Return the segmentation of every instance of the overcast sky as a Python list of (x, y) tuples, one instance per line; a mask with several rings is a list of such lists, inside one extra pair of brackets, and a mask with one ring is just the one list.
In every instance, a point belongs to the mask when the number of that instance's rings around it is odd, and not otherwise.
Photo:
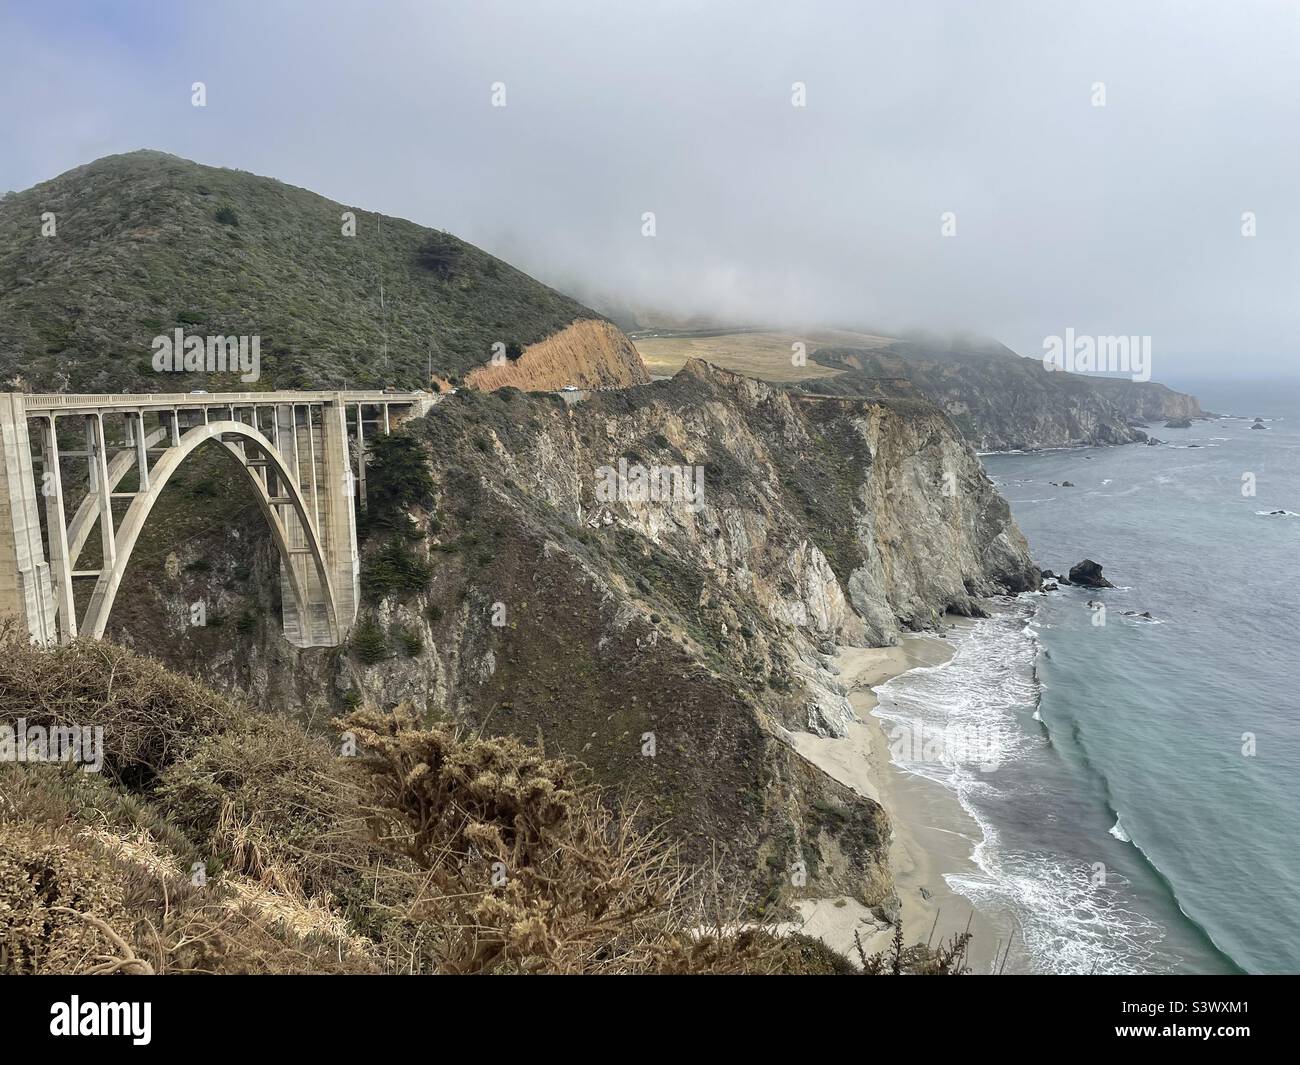
[[(1038, 355), (1051, 333), (1151, 335), (1155, 378), (1300, 370), (1300, 3), (1278, 2), (840, 2), (459, 2), (29, 3), (0, 0), (0, 189), (25, 187), (103, 155), (146, 147), (279, 178), (349, 203), (453, 231), (575, 295), (737, 322), (970, 330)], [(192, 82), (206, 82), (207, 107), (191, 107)], [(492, 107), (492, 83), (505, 83), (506, 107)], [(806, 107), (792, 106), (792, 83), (806, 84)], [(1257, 236), (1243, 237), (1243, 212), (1254, 212)], [(655, 212), (656, 236), (641, 235), (644, 212)], [(944, 212), (955, 213), (955, 236), (941, 235)]]

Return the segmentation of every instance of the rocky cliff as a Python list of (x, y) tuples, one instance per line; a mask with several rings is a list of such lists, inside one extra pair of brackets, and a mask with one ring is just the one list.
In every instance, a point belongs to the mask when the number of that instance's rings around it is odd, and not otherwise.
[(650, 378), (633, 344), (618, 328), (603, 320), (585, 319), (574, 323), (541, 341), (523, 348), (516, 358), (505, 357), (473, 371), (464, 378), (467, 386), (488, 391), (507, 386), (525, 390), (558, 390), (570, 385), (584, 389), (619, 388), (648, 383)]
[(808, 382), (805, 387), (812, 392), (832, 394), (863, 394), (883, 385), (903, 382), (943, 408), (978, 451), (1022, 450), (1142, 442), (1148, 437), (1132, 422), (1173, 417), (1205, 417), (1194, 397), (1172, 391), (1159, 383), (1048, 371), (1039, 360), (1024, 358), (998, 345), (957, 345), (947, 348), (901, 342), (880, 349), (824, 348), (812, 353), (817, 363), (844, 371), (838, 376)]
[[(568, 404), (555, 395), (461, 391), (404, 431), (426, 457), (430, 483), (408, 490), (412, 463), (377, 446), (362, 575), (370, 599), (347, 650), (296, 652), (279, 638), (272, 551), (253, 515), (192, 533), (179, 547), (165, 524), (143, 543), (112, 624), (115, 637), (310, 721), (362, 699), (384, 705), (411, 698), (429, 714), (517, 735), (575, 755), (670, 828), (697, 860), (720, 860), (762, 899), (788, 898), (792, 864), (805, 862), (812, 896), (850, 895), (884, 913), (892, 906), (886, 812), (806, 762), (782, 738), (789, 730), (841, 735), (852, 711), (827, 659), (837, 644), (878, 644), (936, 623), (944, 610), (975, 613), (979, 596), (1036, 587), (1038, 576), (1007, 508), (947, 416), (922, 400), (805, 398), (695, 362), (670, 380)], [(191, 629), (185, 605), (199, 595), (224, 622), (220, 632)]]
[(1175, 391), (1157, 382), (1133, 382), (1121, 379), (1101, 378), (1089, 378), (1094, 389), (1106, 397), (1125, 418), (1138, 421), (1155, 421), (1180, 418), (1199, 419), (1216, 417), (1203, 411), (1196, 397)]

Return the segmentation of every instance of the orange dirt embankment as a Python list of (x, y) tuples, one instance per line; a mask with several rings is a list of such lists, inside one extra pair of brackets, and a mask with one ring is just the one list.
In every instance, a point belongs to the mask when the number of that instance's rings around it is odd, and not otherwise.
[(602, 320), (577, 320), (563, 330), (525, 348), (518, 360), (482, 366), (466, 376), (465, 382), (469, 387), (489, 391), (508, 386), (527, 391), (557, 390), (569, 384), (582, 388), (626, 387), (650, 382), (650, 378), (634, 345), (618, 328)]

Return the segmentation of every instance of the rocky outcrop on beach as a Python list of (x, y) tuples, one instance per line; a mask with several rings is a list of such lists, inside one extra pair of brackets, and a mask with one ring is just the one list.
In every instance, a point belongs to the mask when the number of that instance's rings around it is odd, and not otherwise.
[(1091, 588), (1111, 588), (1115, 586), (1102, 575), (1103, 566), (1090, 559), (1085, 559), (1071, 567), (1069, 574), (1069, 583)]
[(1190, 428), (1192, 424), (1189, 418), (1182, 417), (1178, 418), (1172, 418), (1165, 422), (1164, 428), (1181, 429)]

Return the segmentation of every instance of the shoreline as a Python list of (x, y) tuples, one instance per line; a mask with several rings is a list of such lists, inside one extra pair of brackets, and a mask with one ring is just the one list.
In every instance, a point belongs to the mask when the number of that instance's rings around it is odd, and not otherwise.
[[(844, 738), (830, 739), (805, 732), (787, 735), (796, 752), (841, 783), (884, 807), (892, 828), (889, 857), (907, 945), (929, 940), (932, 947), (969, 928), (972, 934), (967, 961), (973, 973), (990, 973), (1013, 930), (1001, 926), (948, 886), (947, 875), (982, 875), (971, 855), (983, 832), (950, 792), (933, 782), (899, 769), (890, 758), (888, 723), (872, 713), (878, 705), (877, 687), (913, 669), (939, 666), (948, 661), (957, 649), (949, 639), (927, 634), (908, 634), (895, 646), (879, 648), (842, 647), (834, 660), (856, 716)], [(868, 953), (889, 949), (894, 932), (854, 899), (801, 899), (796, 905), (803, 919), (802, 930), (855, 959), (854, 932), (858, 932)], [(949, 631), (973, 624), (968, 618), (948, 618)]]

